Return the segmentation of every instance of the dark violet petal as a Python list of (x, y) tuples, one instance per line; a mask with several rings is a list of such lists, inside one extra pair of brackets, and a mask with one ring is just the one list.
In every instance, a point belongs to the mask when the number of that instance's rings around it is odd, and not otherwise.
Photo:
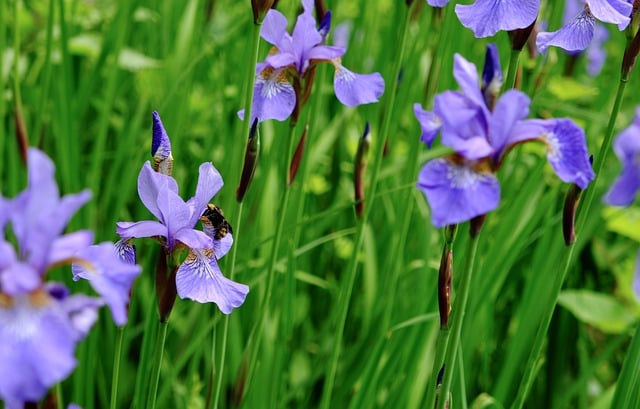
[(131, 288), (134, 280), (140, 274), (141, 270), (139, 266), (125, 262), (120, 257), (114, 243), (106, 242), (98, 245), (90, 246), (77, 256), (84, 261), (73, 265), (72, 270), (74, 279), (82, 278), (87, 279), (93, 288), (107, 304), (111, 311), (115, 324), (122, 327), (127, 321), (127, 310)]
[(590, 43), (594, 35), (595, 18), (584, 9), (570, 24), (563, 26), (560, 30), (553, 32), (539, 32), (536, 38), (536, 46), (540, 52), (544, 52), (549, 46), (556, 46), (562, 48), (567, 51), (573, 51), (584, 50)]
[(51, 246), (51, 248), (47, 262), (48, 266), (54, 264), (70, 259), (79, 252), (85, 249), (93, 243), (94, 237), (93, 232), (87, 230), (83, 230), (61, 236), (55, 239)]
[(323, 42), (326, 42), (327, 37), (331, 28), (331, 26), (332, 14), (330, 10), (327, 10), (327, 11), (320, 22), (318, 29), (318, 31), (321, 35), (323, 39)]
[(454, 67), (453, 74), (457, 82), (465, 95), (472, 101), (479, 106), (485, 105), (484, 98), (480, 89), (480, 85), (476, 66), (465, 59), (460, 54), (454, 54)]
[(384, 92), (385, 84), (382, 77), (379, 73), (363, 74), (354, 73), (337, 63), (334, 64), (336, 68), (334, 78), (334, 90), (337, 98), (343, 104), (350, 107), (377, 102), (379, 98)]
[(508, 143), (510, 134), (516, 123), (520, 120), (528, 116), (530, 100), (527, 95), (517, 90), (511, 89), (502, 95), (498, 101), (490, 118), (489, 123), (489, 134), (490, 142), (495, 151), (495, 154), (500, 155)]
[(172, 171), (173, 159), (171, 149), (171, 145), (169, 137), (163, 125), (159, 115), (155, 110), (152, 114), (153, 120), (152, 147), (151, 154), (154, 160), (154, 164), (153, 169), (158, 172), (167, 175), (171, 175)]
[(414, 114), (420, 124), (421, 129), (422, 133), (421, 137), (421, 141), (425, 142), (430, 149), (433, 142), (442, 125), (442, 122), (438, 116), (432, 112), (422, 109), (419, 103), (415, 103), (413, 109), (414, 107)]
[(485, 102), (488, 106), (490, 101), (495, 100), (499, 94), (502, 86), (503, 78), (503, 74), (501, 68), (497, 45), (495, 43), (487, 44), (487, 49), (485, 57), (485, 62), (483, 67), (481, 91), (482, 91)]
[(177, 271), (176, 280), (177, 292), (181, 299), (188, 298), (201, 303), (214, 302), (224, 314), (230, 314), (233, 309), (242, 305), (249, 290), (248, 286), (230, 280), (222, 275), (212, 250), (205, 251), (197, 250), (192, 250)]
[(136, 251), (136, 247), (132, 243), (131, 237), (126, 239), (121, 239), (116, 242), (115, 245), (116, 250), (120, 258), (127, 263), (132, 264), (136, 264), (137, 260)]
[(555, 172), (562, 181), (578, 185), (581, 189), (585, 189), (588, 185), (590, 181), (594, 179), (594, 174), (587, 149), (584, 131), (572, 121), (568, 119), (551, 119), (549, 120), (540, 120), (545, 123), (546, 131), (539, 137), (548, 147), (547, 158)]
[(616, 206), (628, 206), (633, 203), (640, 188), (640, 166), (624, 165), (622, 171), (605, 195), (603, 200), (606, 204)]
[(262, 23), (260, 34), (266, 41), (274, 45), (278, 46), (278, 45), (286, 32), (287, 20), (285, 16), (277, 10), (269, 9)]
[(426, 0), (428, 5), (432, 6), (433, 7), (442, 7), (446, 6), (449, 2), (451, 0)]
[(211, 238), (201, 231), (193, 229), (185, 229), (187, 228), (177, 231), (173, 239), (184, 244), (188, 247), (192, 249), (211, 249), (213, 245)]
[(586, 0), (590, 10), (594, 17), (601, 21), (614, 24), (619, 24), (623, 27), (621, 29), (625, 28), (629, 22), (632, 9), (632, 4), (624, 0)]
[(455, 10), (461, 23), (466, 27), (472, 30), (476, 37), (487, 37), (492, 36), (501, 30), (509, 31), (529, 26), (537, 18), (539, 7), (539, 0), (476, 0), (476, 2), (470, 5), (456, 5)]
[(256, 118), (261, 122), (266, 120), (273, 119), (280, 121), (286, 120), (292, 113), (296, 103), (296, 97), (294, 89), (287, 77), (284, 69), (274, 69), (269, 67), (262, 72), (256, 79), (254, 90), (252, 121)]
[(167, 227), (161, 223), (156, 221), (142, 221), (138, 222), (118, 222), (116, 230), (119, 235), (123, 238), (129, 239), (132, 238), (138, 238), (159, 236), (166, 237), (168, 233)]
[(176, 181), (171, 177), (157, 172), (152, 169), (149, 161), (146, 161), (140, 171), (138, 178), (138, 193), (142, 202), (149, 211), (157, 218), (163, 222), (162, 215), (158, 207), (158, 196), (160, 191), (163, 190), (174, 191), (177, 195), (178, 189)]
[(463, 164), (455, 164), (444, 158), (439, 158), (426, 163), (420, 172), (417, 185), (420, 190), (424, 193), (431, 208), (433, 225), (437, 227), (442, 227), (463, 222), (492, 211), (498, 206), (500, 198), (500, 189), (498, 181), (494, 175), (489, 173), (480, 173)]

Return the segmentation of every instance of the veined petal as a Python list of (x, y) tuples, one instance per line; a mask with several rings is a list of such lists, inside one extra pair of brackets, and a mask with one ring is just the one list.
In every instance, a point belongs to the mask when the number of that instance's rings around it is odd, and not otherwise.
[(177, 292), (181, 299), (188, 298), (201, 303), (210, 302), (216, 303), (221, 311), (226, 314), (230, 314), (233, 309), (242, 305), (249, 290), (248, 286), (230, 280), (222, 275), (212, 250), (196, 250), (192, 249), (182, 265), (178, 269), (176, 277)]
[(420, 172), (417, 186), (425, 195), (432, 211), (432, 223), (437, 227), (460, 223), (490, 212), (498, 206), (500, 198), (500, 189), (498, 181), (492, 173), (479, 172), (465, 163), (455, 163), (444, 158), (439, 158), (426, 163)]
[(117, 227), (116, 231), (122, 239), (138, 238), (159, 236), (166, 237), (168, 233), (167, 227), (158, 221), (141, 221), (139, 222), (116, 222)]
[(115, 245), (116, 250), (120, 258), (124, 261), (130, 264), (137, 264), (136, 247), (132, 243), (132, 238), (122, 238), (116, 242)]
[(383, 78), (379, 73), (363, 74), (354, 73), (347, 69), (337, 62), (333, 62), (336, 68), (334, 78), (334, 89), (336, 96), (341, 103), (347, 106), (357, 106), (363, 104), (373, 103), (378, 101), (379, 97), (383, 94), (385, 86)]
[(269, 67), (260, 73), (256, 80), (254, 88), (254, 95), (252, 113), (252, 122), (256, 118), (261, 122), (270, 119), (274, 119), (280, 121), (284, 121), (290, 116), (294, 109), (296, 102), (296, 96), (293, 88), (286, 75), (285, 69), (276, 69)]
[(552, 119), (548, 120), (537, 120), (544, 126), (545, 130), (540, 136), (540, 140), (546, 144), (548, 149), (547, 158), (552, 167), (557, 175), (562, 181), (578, 185), (581, 189), (585, 189), (590, 181), (594, 179), (595, 175), (590, 162), (586, 144), (586, 138), (583, 130), (572, 121), (568, 119)]
[(471, 29), (474, 33), (476, 37), (487, 37), (492, 36), (500, 30), (513, 30), (529, 26), (536, 19), (539, 8), (539, 0), (478, 0), (470, 5), (456, 5), (455, 9), (459, 19), (464, 26)]
[(421, 137), (421, 141), (425, 142), (430, 149), (437, 134), (440, 130), (442, 125), (442, 121), (435, 113), (422, 109), (419, 103), (415, 103), (413, 109), (414, 107), (414, 114), (420, 124), (421, 129), (422, 133)]
[(594, 17), (585, 9), (569, 24), (564, 26), (560, 30), (553, 32), (539, 32), (536, 38), (536, 45), (539, 51), (544, 52), (550, 46), (556, 46), (568, 51), (573, 51), (584, 50), (589, 45), (593, 38), (595, 21)]
[(590, 10), (594, 17), (601, 21), (609, 23), (622, 25), (621, 26), (620, 30), (624, 29), (630, 21), (630, 17), (632, 10), (632, 4), (624, 0), (586, 0)]

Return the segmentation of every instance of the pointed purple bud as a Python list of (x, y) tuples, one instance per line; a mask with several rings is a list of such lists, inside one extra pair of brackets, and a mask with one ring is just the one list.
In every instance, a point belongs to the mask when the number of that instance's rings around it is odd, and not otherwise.
[(323, 44), (326, 40), (326, 39), (331, 27), (331, 11), (328, 10), (321, 19), (319, 26), (318, 31), (321, 35), (323, 39)]
[(171, 175), (172, 171), (173, 159), (171, 149), (171, 145), (169, 137), (164, 127), (157, 111), (152, 112), (153, 120), (153, 130), (151, 154), (154, 159), (154, 163), (153, 168), (155, 171), (165, 175)]
[(501, 88), (503, 80), (503, 74), (501, 68), (497, 45), (494, 43), (490, 43), (487, 47), (484, 66), (483, 69), (481, 90), (483, 94), (486, 105), (492, 110)]

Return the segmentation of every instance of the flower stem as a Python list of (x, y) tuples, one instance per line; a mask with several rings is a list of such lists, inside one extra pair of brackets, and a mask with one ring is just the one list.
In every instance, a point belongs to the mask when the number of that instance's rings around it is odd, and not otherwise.
[(381, 127), (382, 131), (376, 144), (372, 162), (372, 170), (369, 190), (366, 196), (368, 200), (361, 218), (358, 222), (353, 251), (341, 290), (337, 306), (338, 315), (332, 352), (327, 369), (320, 407), (326, 409), (331, 408), (331, 397), (339, 360), (343, 335), (351, 296), (358, 266), (358, 255), (363, 242), (364, 232), (372, 209), (376, 194), (378, 175), (380, 171), (385, 142), (388, 136), (395, 103), (397, 81), (405, 50), (409, 24), (410, 7), (405, 7), (404, 12), (401, 38), (398, 49), (398, 56), (394, 60), (392, 74), (387, 80), (387, 84), (394, 84), (386, 93), (387, 98), (386, 110)]
[(111, 390), (110, 405), (110, 409), (116, 409), (117, 405), (118, 388), (121, 357), (124, 335), (124, 326), (118, 326), (117, 329), (114, 357), (112, 380)]
[(606, 133), (594, 162), (595, 177), (588, 189), (584, 193), (582, 204), (576, 225), (576, 240), (568, 249), (565, 254), (563, 268), (560, 274), (554, 275), (554, 280), (552, 284), (554, 299), (545, 306), (542, 321), (537, 331), (533, 347), (532, 347), (516, 397), (511, 407), (513, 409), (522, 409), (536, 373), (539, 368), (538, 361), (553, 314), (562, 285), (573, 261), (574, 251), (585, 223), (596, 192), (597, 183), (607, 155), (610, 149), (616, 122), (628, 79), (623, 76), (620, 80)]
[(450, 391), (456, 360), (456, 356), (460, 343), (461, 332), (465, 311), (469, 296), (478, 245), (479, 239), (479, 234), (470, 236), (466, 253), (465, 265), (462, 271), (462, 275), (460, 285), (452, 307), (453, 313), (451, 319), (451, 327), (452, 329), (450, 334), (443, 334), (443, 337), (450, 337), (449, 342), (443, 341), (446, 352), (444, 361), (445, 369), (437, 407), (439, 409), (444, 409)]
[(506, 89), (515, 88), (516, 76), (518, 68), (519, 57), (521, 52), (521, 50), (512, 49), (510, 55), (507, 75), (507, 79), (505, 83)]
[(168, 326), (168, 322), (160, 320), (158, 322), (158, 329), (156, 337), (156, 342), (154, 352), (154, 356), (150, 380), (151, 384), (149, 391), (147, 402), (147, 408), (155, 409), (156, 405), (156, 401), (160, 375), (160, 369), (162, 361)]

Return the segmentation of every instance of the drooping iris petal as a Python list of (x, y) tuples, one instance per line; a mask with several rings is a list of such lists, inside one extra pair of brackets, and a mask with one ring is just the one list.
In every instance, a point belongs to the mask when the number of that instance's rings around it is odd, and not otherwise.
[[(37, 402), (44, 396), (48, 389), (68, 376), (75, 366), (76, 362), (74, 355), (76, 343), (82, 339), (87, 323), (90, 327), (97, 317), (97, 309), (100, 305), (99, 301), (87, 297), (77, 296), (67, 297), (61, 300), (52, 297), (44, 291), (12, 298), (10, 305), (0, 304), (0, 368), (0, 399), (10, 402)], [(93, 321), (82, 320), (83, 328), (76, 326), (80, 321), (73, 319), (78, 316), (89, 317), (92, 310)]]
[(268, 67), (261, 72), (256, 79), (254, 90), (254, 95), (252, 111), (252, 122), (256, 118), (260, 121), (271, 119), (283, 121), (289, 117), (293, 111), (296, 103), (296, 97), (294, 89), (287, 77), (285, 69), (276, 69)]
[(492, 211), (498, 206), (500, 197), (500, 188), (497, 178), (491, 173), (478, 172), (465, 163), (455, 163), (445, 158), (438, 158), (426, 163), (420, 172), (417, 186), (425, 195), (432, 211), (432, 221), (435, 227), (442, 227), (463, 222)]
[(594, 17), (601, 21), (609, 23), (622, 25), (621, 30), (629, 23), (632, 9), (632, 4), (624, 0), (586, 0), (590, 10)]
[(82, 278), (87, 279), (96, 292), (105, 300), (111, 311), (115, 323), (120, 326), (127, 323), (127, 308), (129, 301), (129, 296), (133, 282), (140, 273), (141, 268), (134, 264), (127, 263), (121, 259), (116, 248), (113, 243), (106, 242), (88, 247), (77, 255), (80, 262), (73, 264), (72, 269), (74, 280)]
[(354, 73), (344, 67), (338, 62), (333, 62), (336, 69), (334, 77), (334, 89), (336, 96), (341, 103), (347, 106), (357, 106), (363, 104), (373, 103), (378, 101), (379, 97), (383, 94), (385, 86), (383, 78), (379, 73), (363, 74)]
[(212, 249), (202, 250), (196, 250), (192, 249), (182, 265), (178, 269), (176, 277), (177, 292), (181, 299), (188, 298), (201, 303), (210, 302), (216, 303), (221, 311), (226, 314), (230, 314), (233, 309), (243, 304), (249, 290), (248, 286), (230, 280), (222, 275)]
[(543, 132), (539, 135), (539, 139), (547, 145), (547, 159), (557, 175), (562, 181), (577, 184), (581, 189), (585, 189), (587, 186), (595, 177), (586, 147), (586, 138), (583, 130), (572, 121), (568, 119), (552, 119), (548, 120), (528, 120), (532, 122), (536, 122), (542, 126)]
[(115, 247), (118, 254), (121, 259), (126, 262), (130, 264), (136, 264), (137, 259), (136, 252), (136, 247), (132, 243), (132, 238), (122, 238), (115, 243)]
[(422, 109), (419, 103), (415, 103), (413, 109), (414, 107), (414, 113), (416, 117), (420, 124), (421, 130), (422, 130), (421, 141), (425, 142), (430, 149), (437, 134), (440, 130), (442, 125), (442, 121), (437, 115), (432, 112)]
[(623, 206), (628, 206), (633, 202), (640, 187), (640, 108), (638, 108), (634, 122), (619, 134), (614, 141), (613, 148), (616, 155), (622, 163), (622, 171), (609, 190), (606, 195), (604, 201), (610, 205)]
[(539, 8), (539, 0), (478, 0), (470, 5), (456, 5), (455, 9), (459, 19), (464, 26), (471, 29), (474, 33), (476, 37), (487, 37), (492, 36), (501, 30), (513, 30), (527, 27), (536, 19)]
[(585, 9), (569, 24), (564, 26), (560, 30), (553, 32), (539, 32), (536, 38), (536, 46), (540, 52), (544, 52), (549, 46), (556, 46), (568, 51), (585, 50), (592, 40), (594, 35), (595, 18)]

